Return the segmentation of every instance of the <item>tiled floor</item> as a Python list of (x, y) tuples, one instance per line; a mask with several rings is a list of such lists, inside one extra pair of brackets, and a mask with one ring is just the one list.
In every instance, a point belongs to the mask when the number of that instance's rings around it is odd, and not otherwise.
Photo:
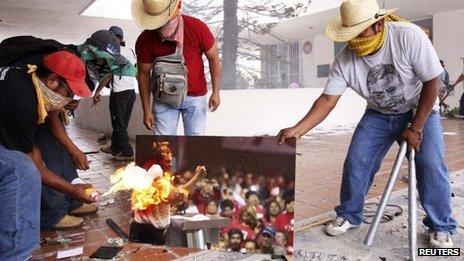
[[(41, 235), (42, 239), (49, 238), (53, 239), (58, 237), (65, 238), (75, 238), (76, 240), (63, 244), (57, 244), (43, 243), (41, 247), (34, 253), (34, 260), (55, 260), (57, 250), (72, 248), (82, 246), (84, 247), (84, 257), (88, 257), (101, 246), (109, 246), (108, 240), (119, 237), (106, 223), (106, 219), (110, 218), (122, 228), (127, 234), (129, 230), (130, 210), (129, 198), (127, 194), (122, 193), (117, 195), (113, 204), (101, 206), (96, 214), (89, 215), (84, 217), (85, 222), (83, 228), (60, 231), (42, 231)], [(107, 191), (110, 185), (109, 176), (117, 169), (126, 165), (128, 163), (113, 161), (108, 154), (100, 153), (88, 154), (90, 162), (90, 170), (86, 171), (79, 171), (79, 175), (83, 180), (93, 184), (93, 186), (101, 191)], [(160, 260), (172, 260), (199, 251), (194, 249), (154, 247), (145, 245), (130, 244), (125, 246), (120, 253), (123, 260), (147, 260), (147, 254)], [(96, 141), (101, 134), (72, 127), (68, 129), (70, 136), (83, 151), (88, 152), (98, 152), (100, 146)]]
[[(340, 186), (342, 166), (352, 133), (347, 132), (340, 134), (324, 135), (320, 134), (310, 135), (309, 139), (300, 139), (297, 146), (296, 201), (296, 221), (331, 211), (338, 203), (338, 195)], [(35, 252), (35, 260), (54, 260), (57, 250), (80, 246), (84, 246), (84, 256), (88, 256), (96, 250), (99, 246), (108, 245), (108, 240), (118, 236), (106, 224), (105, 220), (110, 217), (128, 234), (129, 222), (129, 204), (127, 195), (119, 195), (114, 204), (100, 207), (98, 213), (85, 217), (85, 223), (83, 228), (65, 231), (42, 231), (42, 238), (68, 237), (74, 235), (81, 238), (75, 242), (56, 245), (45, 243)], [(451, 172), (464, 169), (464, 158), (462, 154), (464, 146), (464, 120), (444, 120), (446, 147), (447, 151), (446, 158)], [(103, 153), (88, 154), (90, 162), (90, 171), (79, 172), (80, 176), (102, 191), (106, 191), (109, 186), (109, 176), (118, 168), (127, 164), (111, 160), (111, 156)], [(151, 247), (130, 244), (125, 246), (122, 253), (125, 260), (146, 260), (147, 254), (155, 255), (158, 260), (172, 260), (198, 251), (192, 249)], [(73, 126), (68, 130), (70, 135), (82, 150), (89, 152), (98, 152), (99, 146), (96, 141), (100, 134), (90, 131), (79, 129)], [(381, 195), (398, 147), (394, 146), (387, 156), (370, 192), (369, 197)], [(402, 181), (397, 184), (397, 188), (406, 186), (406, 182)]]

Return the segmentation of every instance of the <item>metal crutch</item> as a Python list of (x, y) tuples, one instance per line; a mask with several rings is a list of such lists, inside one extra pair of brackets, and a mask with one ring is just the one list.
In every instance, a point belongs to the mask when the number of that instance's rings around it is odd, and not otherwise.
[[(408, 206), (409, 226), (408, 230), (409, 236), (409, 256), (411, 261), (416, 261), (417, 237), (417, 217), (416, 194), (416, 183), (415, 154), (414, 148), (409, 151), (409, 163), (408, 178), (409, 182), (408, 189)], [(406, 141), (402, 141), (401, 145), (393, 167), (387, 184), (381, 199), (375, 216), (364, 241), (364, 246), (372, 246), (373, 241), (388, 201), (390, 197), (401, 166), (405, 158), (408, 147)]]

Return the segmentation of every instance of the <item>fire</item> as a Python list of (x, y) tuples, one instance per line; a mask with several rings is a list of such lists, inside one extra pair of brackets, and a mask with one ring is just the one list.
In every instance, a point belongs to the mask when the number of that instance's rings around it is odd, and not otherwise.
[(131, 163), (123, 168), (117, 170), (110, 178), (112, 186), (107, 194), (114, 193), (120, 191), (131, 191), (132, 210), (145, 210), (150, 206), (159, 204), (162, 202), (168, 202), (170, 193), (175, 188), (172, 184), (173, 177), (171, 172), (163, 172), (159, 165), (153, 165), (148, 171), (135, 165), (135, 163)]

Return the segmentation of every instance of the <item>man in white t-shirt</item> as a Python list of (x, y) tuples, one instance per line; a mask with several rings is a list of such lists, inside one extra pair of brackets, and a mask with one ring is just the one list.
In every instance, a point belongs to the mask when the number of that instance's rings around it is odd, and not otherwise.
[[(359, 226), (363, 221), (363, 210), (365, 197), (386, 153), (395, 141), (406, 140), (409, 146), (417, 151), (416, 159), (417, 181), (421, 203), (427, 215), (423, 222), (429, 229), (431, 247), (452, 247), (451, 235), (455, 233), (457, 224), (452, 217), (450, 184), (444, 156), (444, 144), (438, 104), (438, 96), (440, 84), (440, 75), (443, 70), (433, 46), (424, 31), (416, 25), (403, 21), (393, 14), (396, 9), (386, 10), (380, 9), (376, 0), (347, 0), (341, 4), (341, 18), (336, 19), (327, 26), (326, 32), (328, 37), (337, 42), (347, 42), (347, 46), (338, 53), (332, 65), (326, 88), (305, 117), (294, 126), (280, 131), (279, 142), (284, 142), (287, 138), (300, 137), (324, 120), (335, 106), (346, 88), (350, 88), (367, 100), (367, 109), (353, 136), (344, 166), (340, 198), (341, 204), (336, 207), (337, 219), (326, 227), (326, 231), (329, 235), (336, 236), (343, 234), (349, 229)], [(411, 112), (417, 108), (415, 115)]]
[[(112, 154), (116, 160), (132, 160), (134, 157), (134, 151), (130, 143), (127, 130), (136, 96), (135, 92), (135, 88), (137, 85), (137, 79), (133, 76), (126, 76), (108, 75), (106, 79), (102, 80), (94, 95), (94, 104), (97, 104), (100, 100), (100, 92), (104, 86), (109, 86), (111, 90), (110, 99), (110, 106), (111, 122), (113, 130), (111, 137), (111, 145), (102, 147), (100, 151)], [(133, 64), (135, 60), (134, 53), (131, 49), (125, 46), (123, 31), (119, 26), (112, 26), (108, 29), (119, 39), (121, 46), (121, 54)]]

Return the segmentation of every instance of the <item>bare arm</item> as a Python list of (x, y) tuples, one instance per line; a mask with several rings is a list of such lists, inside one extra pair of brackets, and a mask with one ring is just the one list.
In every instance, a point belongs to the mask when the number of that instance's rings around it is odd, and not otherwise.
[(424, 83), (421, 93), (418, 106), (417, 111), (413, 120), (411, 124), (411, 129), (418, 131), (422, 131), (423, 127), (433, 108), (439, 93), (440, 81), (439, 77), (436, 78)]
[(464, 73), (463, 74), (462, 73), (453, 85), (454, 85), (454, 86), (458, 84), (464, 80)]
[(49, 111), (46, 121), (51, 132), (57, 141), (70, 153), (73, 158), (74, 163), (75, 163), (78, 169), (85, 170), (89, 169), (89, 164), (85, 153), (80, 150), (73, 142), (67, 134), (65, 129), (59, 117), (61, 110), (55, 110), (50, 112)]
[(170, 193), (168, 197), (170, 203), (177, 203), (183, 201), (188, 195), (188, 194), (192, 192), (196, 186), (197, 183), (206, 176), (206, 168), (203, 166), (198, 166), (196, 169), (195, 174), (186, 184), (176, 187), (173, 188)]
[(147, 129), (152, 130), (154, 127), (154, 119), (150, 102), (150, 95), (151, 97), (150, 88), (150, 74), (151, 64), (143, 63), (138, 63), (138, 75), (137, 75), (139, 91), (143, 110), (144, 114), (144, 123)]
[(422, 132), (424, 125), (432, 110), (438, 96), (439, 92), (440, 84), (440, 80), (438, 76), (436, 78), (424, 83), (421, 93), (418, 106), (417, 111), (413, 120), (412, 120), (410, 128), (408, 128), (403, 132), (402, 137), (408, 144), (410, 146), (417, 152), (420, 150), (420, 145), (422, 136)]
[(341, 96), (339, 95), (332, 95), (322, 94), (314, 103), (309, 111), (295, 126), (281, 130), (278, 136), (279, 143), (283, 143), (286, 139), (295, 137), (298, 138), (305, 134), (324, 120), (334, 108), (338, 102)]
[(91, 185), (85, 184), (78, 184), (74, 185), (66, 181), (60, 177), (56, 175), (47, 168), (45, 166), (42, 161), (41, 153), (38, 147), (34, 146), (32, 151), (29, 155), (35, 164), (41, 175), (42, 181), (44, 185), (66, 194), (70, 195), (78, 199), (88, 203), (94, 202), (94, 200), (88, 197), (85, 193), (85, 189), (91, 187)]
[(212, 48), (205, 53), (209, 63), (209, 67), (212, 81), (212, 95), (209, 102), (209, 106), (213, 111), (217, 109), (217, 108), (220, 104), (220, 94), (219, 96), (220, 91), (221, 69), (221, 64), (216, 44), (214, 44)]
[(109, 75), (104, 76), (100, 82), (99, 81), (99, 85), (95, 91), (93, 99), (93, 104), (95, 104), (95, 105), (101, 101), (101, 95), (100, 93), (103, 88), (108, 84), (113, 76), (112, 74), (107, 74)]
[(185, 184), (179, 187), (186, 190), (190, 192), (194, 189), (196, 184), (207, 175), (206, 170), (207, 169), (203, 166), (198, 166), (196, 169), (195, 174), (192, 179), (191, 179)]

